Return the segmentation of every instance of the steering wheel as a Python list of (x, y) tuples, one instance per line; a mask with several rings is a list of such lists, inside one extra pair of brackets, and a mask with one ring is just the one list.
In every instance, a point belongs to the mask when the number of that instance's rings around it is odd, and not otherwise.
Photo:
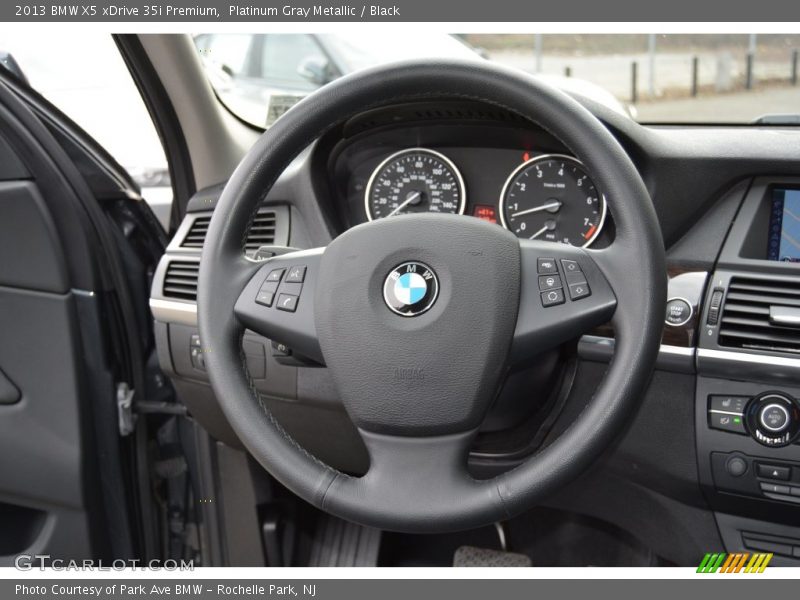
[[(230, 178), (214, 211), (202, 255), (198, 294), (198, 317), (210, 381), (228, 421), (248, 450), (273, 476), (300, 497), (324, 511), (367, 526), (407, 532), (449, 531), (480, 526), (517, 515), (577, 476), (616, 438), (648, 382), (659, 348), (666, 297), (665, 255), (658, 222), (645, 185), (626, 153), (600, 121), (571, 97), (525, 74), (486, 63), (438, 61), (401, 63), (346, 76), (311, 94), (286, 113), (257, 141)], [(456, 215), (415, 214), (392, 217), (352, 227), (324, 248), (293, 252), (257, 262), (245, 257), (245, 236), (259, 206), (279, 175), (304, 148), (335, 124), (367, 109), (430, 97), (482, 101), (522, 115), (553, 133), (586, 165), (605, 196), (616, 226), (616, 237), (607, 249), (590, 250), (559, 244), (522, 240), (495, 224)], [(589, 405), (557, 439), (518, 466), (491, 479), (475, 480), (467, 470), (468, 450), (508, 368), (611, 320), (616, 333), (615, 356)], [(327, 366), (349, 415), (362, 437), (370, 457), (369, 471), (359, 478), (329, 467), (298, 445), (266, 409), (248, 374), (240, 343), (246, 327)], [(539, 290), (539, 274), (554, 267), (568, 281), (582, 275), (591, 295), (551, 305)]]

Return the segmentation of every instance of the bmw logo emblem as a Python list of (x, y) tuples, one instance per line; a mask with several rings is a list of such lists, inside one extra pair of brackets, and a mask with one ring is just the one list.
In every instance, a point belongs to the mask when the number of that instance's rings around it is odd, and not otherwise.
[(383, 288), (384, 299), (388, 307), (394, 312), (402, 316), (409, 317), (420, 315), (432, 307), (438, 297), (438, 280), (432, 269), (420, 262), (406, 262), (394, 268), (386, 277)]

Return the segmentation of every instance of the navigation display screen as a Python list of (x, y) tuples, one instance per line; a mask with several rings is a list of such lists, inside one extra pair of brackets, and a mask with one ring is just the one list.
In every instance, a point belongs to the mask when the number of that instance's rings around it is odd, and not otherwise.
[(772, 193), (768, 250), (768, 259), (777, 261), (790, 262), (800, 262), (800, 189), (774, 188)]

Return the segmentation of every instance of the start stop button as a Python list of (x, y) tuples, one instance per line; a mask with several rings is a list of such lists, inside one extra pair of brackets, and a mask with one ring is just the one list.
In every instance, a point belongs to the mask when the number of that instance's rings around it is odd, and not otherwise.
[(668, 325), (677, 327), (684, 325), (691, 319), (693, 311), (691, 306), (688, 301), (682, 298), (672, 298), (668, 300), (666, 307), (665, 322)]

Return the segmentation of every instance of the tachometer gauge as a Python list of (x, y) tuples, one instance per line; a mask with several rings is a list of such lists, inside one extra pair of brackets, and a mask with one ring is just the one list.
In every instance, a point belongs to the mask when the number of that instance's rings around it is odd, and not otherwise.
[(596, 239), (602, 229), (606, 214), (606, 202), (579, 160), (563, 155), (543, 155), (525, 162), (512, 172), (503, 188), (500, 201), (500, 214), (502, 225), (521, 238), (551, 241), (586, 247)]
[(426, 212), (463, 214), (466, 202), (466, 193), (462, 176), (452, 161), (442, 154), (429, 149), (413, 148), (400, 151), (391, 155), (378, 165), (367, 183), (365, 195), (365, 208), (367, 216), (371, 220), (409, 213)]

